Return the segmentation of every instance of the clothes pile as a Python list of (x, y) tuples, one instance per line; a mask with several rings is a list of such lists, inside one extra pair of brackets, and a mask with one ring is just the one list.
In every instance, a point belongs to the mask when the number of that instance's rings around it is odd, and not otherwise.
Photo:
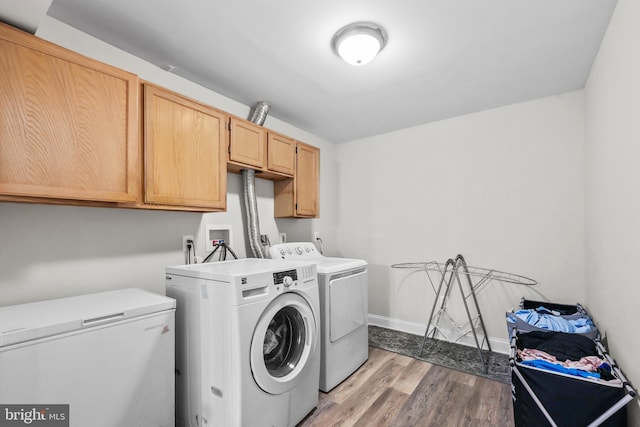
[(603, 358), (599, 357), (594, 341), (580, 335), (560, 332), (535, 332), (518, 333), (517, 342), (517, 358), (523, 365), (535, 367), (561, 373), (587, 378), (601, 379), (605, 381), (619, 381), (611, 374), (611, 365)]
[(635, 398), (635, 391), (601, 343), (598, 329), (585, 309), (580, 304), (568, 305), (522, 300), (520, 310), (507, 312), (506, 317), (511, 344), (510, 363), (515, 427), (537, 427), (544, 426), (559, 427), (590, 426), (627, 427), (626, 405)]
[(565, 317), (556, 314), (552, 311), (543, 306), (541, 306), (535, 309), (519, 310), (515, 312), (516, 316), (529, 324), (538, 328), (551, 331), (571, 333), (588, 333), (595, 329), (593, 322), (589, 317), (585, 316), (575, 318), (569, 317)]

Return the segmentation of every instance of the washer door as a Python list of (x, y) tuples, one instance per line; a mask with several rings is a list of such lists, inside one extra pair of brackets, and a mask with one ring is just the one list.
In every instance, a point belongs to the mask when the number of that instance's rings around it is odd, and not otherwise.
[(316, 320), (312, 310), (306, 300), (296, 293), (289, 292), (281, 295), (272, 301), (261, 316), (254, 331), (251, 347), (251, 367), (255, 381), (262, 390), (271, 394), (282, 394), (294, 388), (298, 383), (300, 375), (309, 363), (311, 355), (315, 352), (316, 342)]

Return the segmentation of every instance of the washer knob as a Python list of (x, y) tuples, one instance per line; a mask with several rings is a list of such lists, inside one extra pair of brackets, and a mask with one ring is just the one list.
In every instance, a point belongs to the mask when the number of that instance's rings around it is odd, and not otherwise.
[(297, 246), (295, 250), (298, 255), (302, 255), (303, 251), (301, 247)]
[(311, 251), (309, 247), (305, 247), (305, 252), (309, 253)]
[(293, 283), (293, 279), (289, 276), (285, 276), (283, 279), (283, 283), (285, 287), (290, 287)]
[(280, 254), (284, 256), (286, 254), (286, 250), (283, 248), (284, 249), (280, 249)]

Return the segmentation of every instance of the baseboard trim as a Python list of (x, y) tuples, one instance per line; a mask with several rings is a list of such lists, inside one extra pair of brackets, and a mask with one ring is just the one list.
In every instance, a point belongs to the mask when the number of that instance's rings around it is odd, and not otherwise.
[[(416, 335), (424, 335), (426, 324), (422, 324), (368, 313), (368, 318), (369, 324), (372, 325), (395, 330)], [(504, 339), (489, 337), (489, 341), (494, 352), (505, 354), (510, 354), (510, 346), (508, 341)], [(467, 336), (458, 341), (459, 344), (475, 347), (475, 343), (472, 336)]]

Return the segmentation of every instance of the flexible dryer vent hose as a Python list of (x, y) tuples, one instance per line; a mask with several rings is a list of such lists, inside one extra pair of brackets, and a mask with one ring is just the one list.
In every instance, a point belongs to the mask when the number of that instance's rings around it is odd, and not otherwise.
[[(243, 169), (242, 172), (244, 192), (244, 198), (247, 217), (247, 227), (249, 240), (251, 251), (255, 258), (265, 258), (264, 254), (262, 250), (257, 204), (257, 199), (255, 191), (255, 171), (250, 169)], [(269, 110), (269, 103), (265, 101), (261, 101), (256, 104), (249, 120), (254, 123), (259, 125), (263, 125)]]
[(261, 249), (260, 236), (260, 231), (257, 206), (257, 199), (255, 191), (255, 171), (250, 169), (243, 169), (242, 172), (244, 192), (244, 198), (247, 217), (247, 225), (250, 247), (254, 257), (257, 258), (264, 258), (264, 255)]
[(249, 119), (249, 120), (254, 123), (262, 126), (267, 116), (269, 111), (270, 105), (267, 101), (261, 101), (256, 104)]

